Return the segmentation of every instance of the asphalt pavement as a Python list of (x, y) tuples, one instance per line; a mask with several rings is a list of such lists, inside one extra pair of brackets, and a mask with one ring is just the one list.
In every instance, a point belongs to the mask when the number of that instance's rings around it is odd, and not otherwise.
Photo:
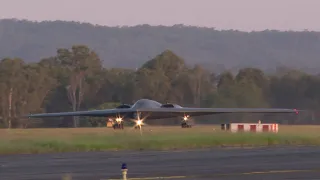
[(303, 180), (312, 179), (320, 180), (320, 147), (275, 147), (271, 148), (235, 149), (230, 148), (182, 151), (144, 151), (134, 152), (130, 151), (126, 152), (97, 152), (75, 153), (46, 154), (32, 155), (16, 155), (0, 156), (0, 180), (61, 180), (63, 175), (70, 174), (73, 180), (94, 180), (121, 179), (121, 164), (126, 162), (128, 170), (128, 178), (155, 179), (215, 179), (232, 180), (269, 179), (273, 180), (278, 179), (299, 179)]

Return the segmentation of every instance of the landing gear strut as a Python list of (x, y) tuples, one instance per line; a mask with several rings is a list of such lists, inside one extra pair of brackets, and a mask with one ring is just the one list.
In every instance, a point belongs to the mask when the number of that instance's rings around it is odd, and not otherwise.
[(184, 128), (191, 128), (193, 126), (189, 125), (186, 121), (184, 121), (181, 123), (181, 127)]
[(192, 127), (189, 123), (188, 125), (188, 121), (189, 115), (184, 115), (183, 119), (181, 123), (181, 127), (184, 128), (191, 128)]
[(124, 122), (122, 118), (118, 117), (116, 119), (112, 121), (113, 123), (112, 127), (114, 128), (112, 129), (124, 129)]
[(114, 123), (113, 125), (113, 129), (124, 129), (124, 125), (123, 122), (119, 122), (121, 123)]
[(142, 125), (144, 125), (143, 120), (139, 119), (141, 118), (139, 116), (138, 120), (135, 121), (135, 125), (134, 128), (137, 129), (141, 130), (142, 129)]

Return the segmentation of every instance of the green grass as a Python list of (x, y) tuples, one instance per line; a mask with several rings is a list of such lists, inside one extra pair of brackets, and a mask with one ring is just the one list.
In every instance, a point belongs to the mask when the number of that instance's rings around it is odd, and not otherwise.
[(90, 128), (68, 129), (26, 129), (0, 130), (0, 154), (33, 153), (64, 152), (91, 151), (118, 150), (158, 150), (181, 149), (202, 148), (227, 146), (238, 147), (245, 147), (281, 145), (320, 145), (320, 127), (316, 126), (280, 126), (278, 134), (266, 133), (237, 133), (221, 132), (218, 127), (208, 126), (196, 127), (189, 129), (183, 129), (178, 126), (176, 127), (145, 127), (141, 135), (139, 131), (131, 128), (127, 128), (123, 131), (119, 130), (115, 131), (109, 128)]

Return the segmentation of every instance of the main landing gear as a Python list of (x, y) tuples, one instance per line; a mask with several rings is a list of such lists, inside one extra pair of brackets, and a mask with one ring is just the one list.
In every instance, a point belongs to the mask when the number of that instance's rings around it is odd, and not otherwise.
[(114, 121), (112, 121), (112, 125), (113, 129), (124, 129), (124, 124), (122, 118), (116, 118), (114, 123)]
[(113, 129), (124, 129), (124, 125), (122, 121), (121, 123), (114, 123), (113, 125)]
[[(116, 118), (115, 121), (113, 119), (112, 121), (110, 120), (112, 123), (113, 130), (114, 129), (124, 129), (124, 124), (122, 118)], [(141, 130), (143, 125), (144, 125), (143, 120), (145, 119), (140, 119), (140, 114), (137, 115), (137, 120), (133, 120), (135, 121), (134, 129), (138, 129)], [(192, 125), (188, 123), (188, 120), (189, 116), (184, 116), (182, 121), (181, 123), (181, 127), (184, 128), (191, 128), (192, 126)]]
[[(122, 118), (120, 117), (116, 118), (114, 119), (116, 120), (110, 119), (109, 120), (110, 123), (111, 121), (113, 129), (124, 129), (124, 122)], [(134, 129), (137, 129), (141, 130), (143, 125), (144, 125), (143, 120), (144, 119), (140, 119), (140, 114), (138, 114), (137, 118), (138, 119), (133, 121), (135, 122)]]
[(181, 123), (181, 127), (184, 128), (191, 128), (192, 127), (189, 123), (188, 125), (188, 120), (189, 116), (184, 116), (182, 122)]
[(183, 121), (181, 124), (181, 127), (184, 128), (191, 128), (192, 126), (187, 123), (188, 122)]

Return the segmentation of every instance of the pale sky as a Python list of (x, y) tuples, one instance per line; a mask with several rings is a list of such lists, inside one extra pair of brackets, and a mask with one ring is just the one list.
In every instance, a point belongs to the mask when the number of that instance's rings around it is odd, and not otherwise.
[(306, 29), (311, 30), (320, 31), (320, 0), (0, 0), (0, 19), (9, 18), (26, 19), (35, 21), (52, 20), (60, 20), (77, 21), (109, 26), (126, 25), (130, 26), (139, 24), (162, 25), (184, 24), (197, 26), (214, 27), (217, 29), (236, 29), (245, 31), (271, 29), (284, 30), (302, 30)]

